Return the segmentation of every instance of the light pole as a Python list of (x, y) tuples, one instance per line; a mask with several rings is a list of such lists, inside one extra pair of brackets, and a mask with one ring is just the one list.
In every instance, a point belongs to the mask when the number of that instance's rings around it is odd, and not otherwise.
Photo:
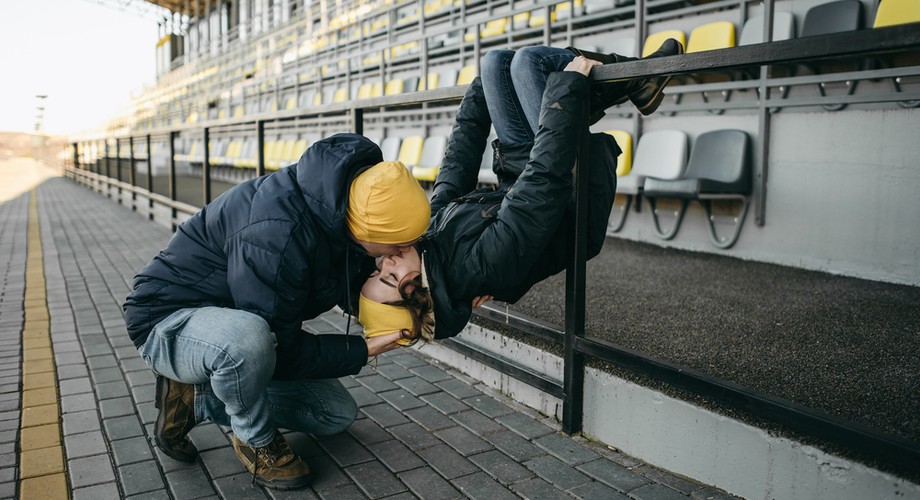
[(32, 144), (33, 148), (33, 158), (37, 160), (42, 160), (45, 152), (45, 136), (43, 132), (43, 124), (45, 108), (44, 103), (48, 96), (48, 95), (39, 94), (35, 96), (38, 100), (36, 121)]

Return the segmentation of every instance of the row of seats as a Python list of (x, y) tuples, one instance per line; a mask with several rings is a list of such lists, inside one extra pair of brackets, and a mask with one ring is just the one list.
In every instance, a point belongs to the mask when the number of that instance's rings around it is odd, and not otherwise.
[[(669, 240), (676, 236), (690, 201), (697, 200), (704, 206), (712, 244), (722, 249), (731, 247), (737, 240), (749, 206), (749, 197), (752, 187), (752, 166), (749, 135), (745, 132), (733, 129), (715, 130), (697, 135), (692, 148), (685, 131), (665, 129), (646, 132), (639, 138), (634, 155), (632, 136), (626, 131), (607, 131), (615, 137), (623, 152), (618, 161), (617, 194), (627, 199), (624, 205), (615, 204), (610, 226), (612, 232), (621, 231), (634, 199), (640, 196), (649, 201), (656, 232), (662, 239)], [(717, 232), (711, 208), (712, 202), (719, 200), (732, 200), (741, 202), (740, 212), (732, 217), (734, 228), (729, 236), (720, 236)], [(680, 200), (679, 208), (675, 211), (671, 228), (663, 230), (656, 201), (661, 198)]]

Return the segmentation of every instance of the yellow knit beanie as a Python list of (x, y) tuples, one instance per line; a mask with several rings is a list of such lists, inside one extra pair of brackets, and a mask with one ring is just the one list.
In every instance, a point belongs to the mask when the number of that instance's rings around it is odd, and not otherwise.
[(417, 181), (401, 162), (381, 162), (357, 176), (351, 185), (346, 217), (348, 228), (358, 240), (382, 244), (398, 244), (412, 242), (419, 238), (428, 227), (430, 216), (430, 206), (426, 194)]
[[(406, 307), (389, 305), (373, 301), (361, 294), (359, 298), (359, 322), (363, 325), (365, 337), (369, 338), (406, 330), (411, 332), (413, 327), (412, 318)], [(411, 345), (413, 341), (403, 338), (396, 341), (400, 345)]]

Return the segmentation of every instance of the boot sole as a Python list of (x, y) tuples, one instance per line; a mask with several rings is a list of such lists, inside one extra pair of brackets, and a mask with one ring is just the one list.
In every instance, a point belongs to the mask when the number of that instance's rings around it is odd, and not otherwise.
[(663, 101), (664, 97), (664, 89), (671, 80), (671, 76), (669, 74), (665, 79), (659, 87), (658, 87), (654, 96), (642, 106), (636, 106), (639, 111), (642, 115), (647, 116), (655, 112)]
[(157, 378), (155, 400), (155, 408), (159, 410), (155, 424), (154, 435), (154, 440), (156, 444), (164, 454), (175, 460), (188, 463), (195, 462), (198, 454), (190, 455), (176, 451), (165, 445), (161, 439), (162, 430), (165, 425), (165, 412), (161, 409), (164, 405), (163, 399), (166, 395), (166, 391), (165, 386), (169, 383), (161, 376)]
[(312, 477), (308, 475), (300, 478), (294, 478), (280, 482), (273, 482), (257, 477), (255, 479), (256, 484), (270, 489), (287, 491), (288, 490), (294, 490), (301, 489), (308, 486), (311, 483)]

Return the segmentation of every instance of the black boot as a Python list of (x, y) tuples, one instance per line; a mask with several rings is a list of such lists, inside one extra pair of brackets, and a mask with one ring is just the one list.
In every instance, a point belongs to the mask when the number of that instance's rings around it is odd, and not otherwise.
[[(603, 110), (611, 106), (622, 103), (628, 98), (643, 115), (650, 115), (658, 108), (663, 98), (663, 89), (670, 80), (671, 75), (667, 75), (643, 79), (633, 79), (625, 81), (607, 83), (593, 86), (593, 94), (591, 102), (591, 124), (603, 117)], [(578, 55), (607, 64), (611, 64), (638, 60), (638, 58), (629, 57), (614, 53), (608, 54), (602, 54), (569, 47), (571, 51)], [(683, 46), (677, 41), (673, 39), (667, 39), (657, 51), (645, 58), (652, 58), (683, 54)]]

